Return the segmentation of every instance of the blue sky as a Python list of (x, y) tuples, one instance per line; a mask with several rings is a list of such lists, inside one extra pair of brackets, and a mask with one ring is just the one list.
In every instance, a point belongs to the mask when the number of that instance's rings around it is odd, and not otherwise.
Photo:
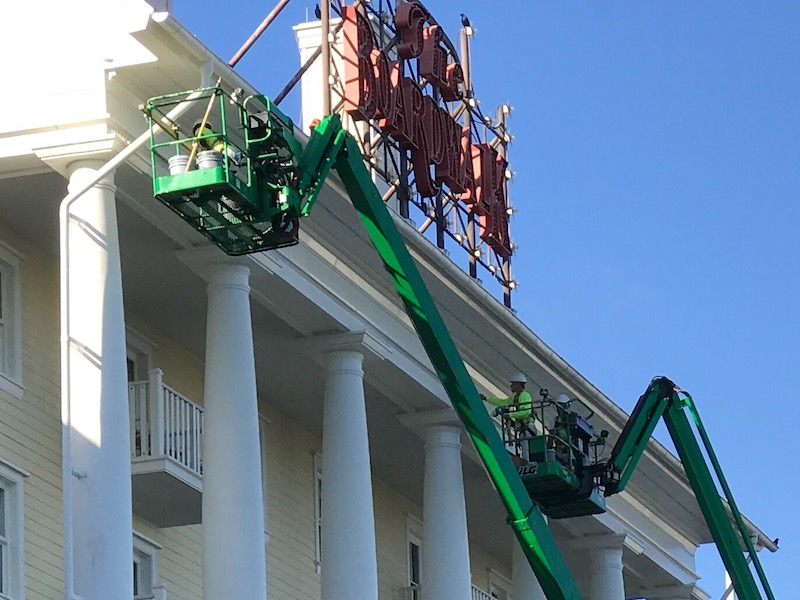
[[(520, 1), (428, 0), (424, 3), (456, 41), (461, 11), (467, 14), (478, 31), (473, 44), (473, 75), (477, 96), (488, 113), (506, 100), (515, 107), (509, 126), (515, 137), (509, 156), (515, 175), (509, 196), (518, 212), (512, 223), (512, 236), (519, 249), (513, 266), (520, 285), (514, 302), (522, 320), (623, 409), (630, 410), (653, 376), (665, 374), (693, 394), (740, 508), (770, 536), (781, 538), (781, 551), (761, 557), (777, 599), (792, 598), (800, 527), (792, 516), (800, 486), (796, 468), (796, 432), (788, 428), (800, 419), (794, 376), (800, 364), (799, 275), (800, 169), (800, 1), (681, 0), (566, 2), (562, 0)], [(208, 0), (175, 0), (175, 16), (224, 59), (230, 58), (276, 3), (246, 0), (226, 5)], [(266, 95), (275, 95), (299, 67), (291, 25), (313, 15), (314, 3), (294, 1), (236, 68)], [(712, 545), (699, 551), (700, 584), (717, 599), (722, 592), (723, 570)], [(296, 117), (296, 106), (288, 100), (284, 108)]]

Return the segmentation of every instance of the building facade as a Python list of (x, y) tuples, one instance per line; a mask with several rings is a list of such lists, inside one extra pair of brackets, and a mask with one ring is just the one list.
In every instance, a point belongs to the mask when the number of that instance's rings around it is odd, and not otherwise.
[[(340, 185), (332, 178), (302, 230), (300, 246), (230, 259), (153, 198), (147, 145), (125, 151), (146, 130), (140, 107), (149, 97), (221, 82), (228, 89), (255, 91), (168, 14), (140, 0), (117, 3), (77, 2), (62, 7), (36, 1), (8, 9), (9, 21), (22, 24), (11, 36), (20, 48), (38, 39), (26, 61), (4, 61), (16, 91), (5, 95), (0, 130), (0, 539), (0, 598), (55, 600), (262, 598), (304, 600), (536, 600), (544, 598), (506, 524), (502, 507)], [(697, 547), (712, 540), (678, 460), (654, 440), (627, 491), (610, 500), (607, 514), (551, 522), (550, 527), (586, 599), (706, 600), (693, 563)], [(579, 397), (595, 411), (594, 425), (619, 435), (627, 416), (446, 256), (399, 216), (397, 221), (478, 387), (489, 395), (502, 393), (510, 371), (525, 371), (531, 387)], [(36, 8), (49, 11), (43, 23), (29, 17)], [(761, 544), (767, 537), (752, 527)]]

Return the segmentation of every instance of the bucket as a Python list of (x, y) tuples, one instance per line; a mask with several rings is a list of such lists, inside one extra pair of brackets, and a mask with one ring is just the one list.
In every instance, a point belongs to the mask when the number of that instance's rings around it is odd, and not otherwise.
[(197, 165), (198, 169), (207, 169), (211, 168), (222, 167), (224, 163), (223, 162), (224, 158), (223, 153), (212, 150), (208, 150), (197, 153)]
[(175, 175), (183, 173), (186, 171), (186, 167), (188, 163), (189, 156), (185, 155), (173, 155), (168, 160), (168, 167), (170, 175)]

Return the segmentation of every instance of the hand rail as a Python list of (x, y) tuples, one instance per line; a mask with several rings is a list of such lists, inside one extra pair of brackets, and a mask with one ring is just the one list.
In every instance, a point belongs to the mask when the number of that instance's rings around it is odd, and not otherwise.
[(131, 430), (131, 455), (133, 459), (147, 457), (161, 457), (168, 456), (197, 474), (202, 476), (202, 438), (204, 414), (203, 408), (161, 381), (161, 372), (159, 371), (148, 381), (129, 382), (129, 395)]

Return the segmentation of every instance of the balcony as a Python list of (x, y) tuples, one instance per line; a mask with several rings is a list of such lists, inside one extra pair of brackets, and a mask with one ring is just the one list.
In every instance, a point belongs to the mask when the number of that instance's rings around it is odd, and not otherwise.
[[(498, 597), (477, 587), (473, 584), (471, 587), (471, 596), (470, 600), (497, 600)], [(420, 600), (420, 587), (416, 585), (412, 585), (404, 588), (405, 594), (405, 600)]]
[(490, 593), (483, 590), (479, 588), (472, 584), (471, 600), (496, 600), (497, 596), (491, 595)]
[(163, 383), (163, 372), (159, 369), (153, 369), (148, 381), (129, 382), (129, 401), (131, 432), (132, 481), (133, 512), (160, 527), (196, 524), (201, 522), (202, 478), (202, 458), (201, 443), (203, 427), (203, 411), (201, 407)]

